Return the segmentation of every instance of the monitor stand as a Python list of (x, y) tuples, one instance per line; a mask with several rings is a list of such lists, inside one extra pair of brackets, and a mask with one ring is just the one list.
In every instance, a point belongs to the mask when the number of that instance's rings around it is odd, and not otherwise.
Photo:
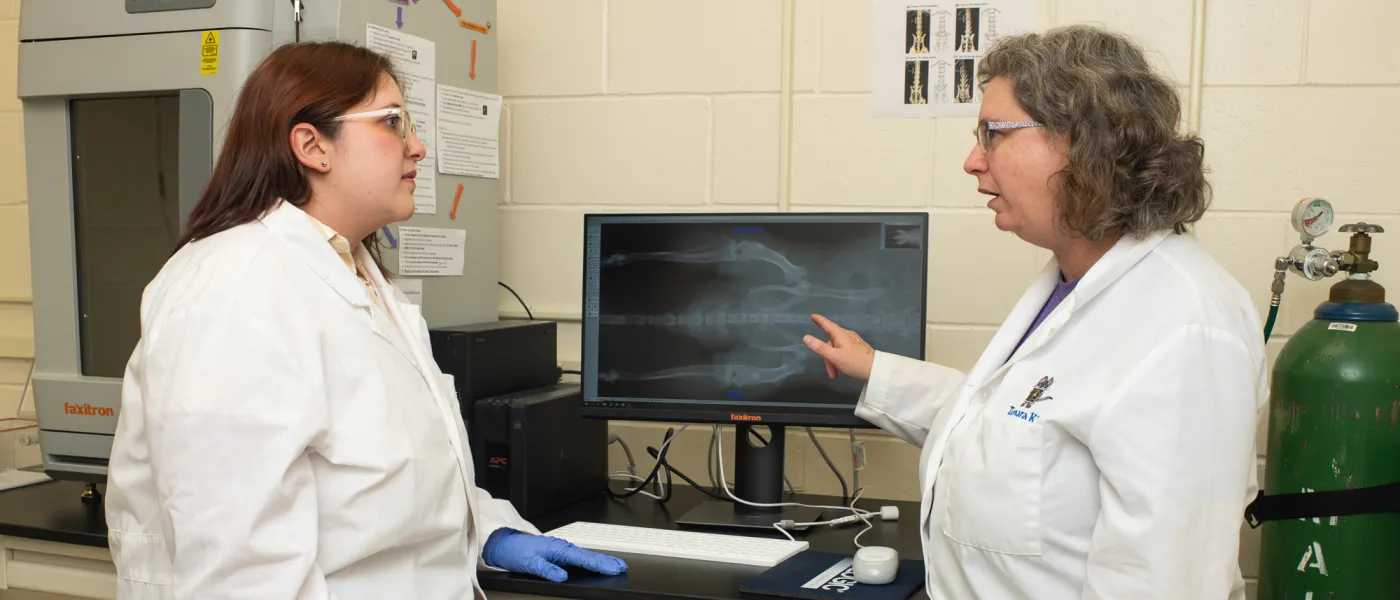
[[(768, 425), (771, 435), (766, 445), (756, 445), (752, 424), (737, 424), (735, 436), (735, 483), (733, 491), (738, 498), (761, 504), (783, 503), (783, 478), (785, 439), (785, 428), (781, 425)], [(824, 509), (792, 506), (776, 507), (755, 507), (736, 502), (709, 500), (698, 505), (678, 518), (676, 522), (680, 527), (759, 530), (775, 533), (774, 524), (784, 520), (805, 523), (820, 521)], [(789, 532), (806, 530), (806, 526), (789, 528)]]

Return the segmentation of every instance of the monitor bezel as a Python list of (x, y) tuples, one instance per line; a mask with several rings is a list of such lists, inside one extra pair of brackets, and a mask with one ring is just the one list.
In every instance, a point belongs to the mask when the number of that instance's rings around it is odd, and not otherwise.
[[(844, 405), (835, 410), (785, 406), (770, 410), (754, 411), (752, 405), (735, 405), (735, 410), (723, 409), (724, 403), (707, 404), (705, 409), (689, 409), (667, 401), (656, 402), (661, 407), (611, 407), (588, 401), (583, 392), (587, 387), (581, 384), (580, 409), (582, 417), (614, 420), (719, 424), (762, 424), (873, 429), (874, 425), (854, 415), (855, 405)], [(590, 212), (584, 213), (582, 223), (585, 247), (581, 257), (580, 314), (580, 379), (584, 379), (583, 368), (588, 364), (589, 334), (587, 323), (587, 233), (593, 219), (625, 219), (629, 218), (658, 219), (671, 222), (708, 218), (742, 219), (751, 218), (796, 222), (808, 219), (828, 219), (855, 216), (880, 220), (917, 218), (922, 226), (921, 314), (925, 332), (919, 339), (919, 360), (927, 360), (927, 346), (929, 239), (929, 213), (922, 211), (889, 211), (867, 212), (845, 211), (795, 212)]]

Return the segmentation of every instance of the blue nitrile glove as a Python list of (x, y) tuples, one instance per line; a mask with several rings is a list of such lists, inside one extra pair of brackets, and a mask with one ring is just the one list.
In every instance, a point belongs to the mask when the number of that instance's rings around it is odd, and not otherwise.
[(617, 575), (627, 570), (627, 564), (618, 558), (585, 550), (558, 538), (529, 534), (508, 528), (499, 528), (490, 535), (484, 547), (483, 560), (487, 565), (513, 572), (532, 574), (554, 582), (561, 582), (567, 579), (567, 573), (561, 566), (576, 566), (606, 575)]

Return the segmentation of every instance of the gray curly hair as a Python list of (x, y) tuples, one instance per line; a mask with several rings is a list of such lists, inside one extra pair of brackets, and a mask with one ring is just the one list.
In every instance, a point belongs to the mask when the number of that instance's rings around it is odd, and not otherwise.
[(1086, 24), (1055, 28), (1043, 34), (1032, 33), (1003, 38), (986, 54), (978, 69), (979, 86), (984, 86), (998, 75), (1009, 78), (1019, 105), (1050, 132), (1068, 140), (1068, 164), (1056, 177), (1055, 203), (1062, 225), (1092, 240), (1118, 235), (1138, 237), (1165, 230), (1182, 233), (1203, 215), (1211, 199), (1203, 163), (1204, 145), (1198, 137), (1179, 135), (1180, 101), (1172, 83), (1152, 70), (1142, 50), (1127, 38)]

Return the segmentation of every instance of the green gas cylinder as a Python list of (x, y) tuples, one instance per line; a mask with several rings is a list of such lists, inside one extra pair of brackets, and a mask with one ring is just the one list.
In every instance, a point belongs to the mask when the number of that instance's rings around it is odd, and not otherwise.
[[(1333, 253), (1339, 271), (1347, 271), (1347, 278), (1330, 287), (1329, 300), (1316, 307), (1312, 320), (1302, 326), (1283, 348), (1272, 370), (1264, 495), (1356, 490), (1400, 482), (1400, 324), (1395, 306), (1385, 301), (1385, 289), (1369, 276), (1379, 266), (1369, 259), (1370, 236), (1380, 228), (1348, 226), (1353, 233), (1350, 252)], [(1323, 600), (1400, 598), (1397, 576), (1400, 565), (1400, 512), (1379, 511), (1362, 514), (1279, 519), (1263, 523), (1258, 594), (1259, 600)]]

